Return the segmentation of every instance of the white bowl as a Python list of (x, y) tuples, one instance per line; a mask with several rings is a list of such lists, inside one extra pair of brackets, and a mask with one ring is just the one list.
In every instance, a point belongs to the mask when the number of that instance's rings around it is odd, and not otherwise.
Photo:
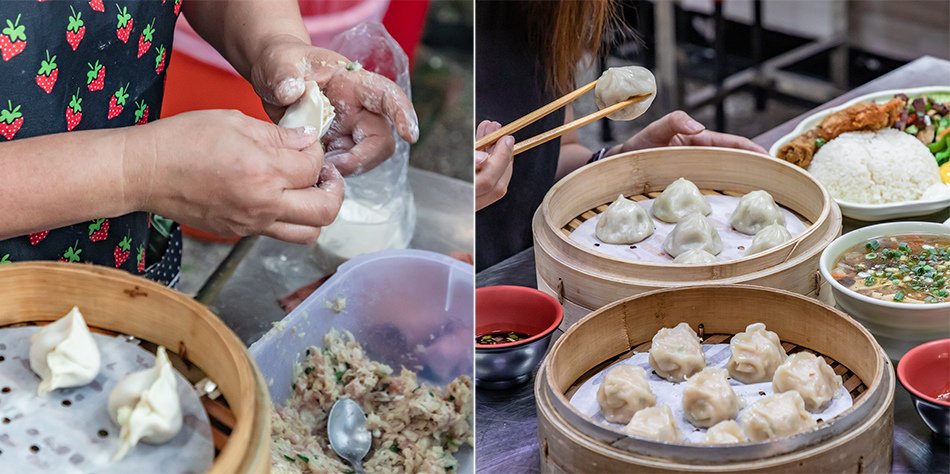
[(859, 294), (846, 288), (832, 277), (831, 272), (836, 260), (848, 249), (868, 239), (888, 236), (921, 233), (925, 234), (950, 235), (950, 225), (928, 222), (894, 222), (865, 227), (846, 234), (833, 241), (821, 254), (819, 264), (822, 277), (830, 283), (836, 303), (844, 311), (863, 324), (874, 336), (892, 359), (898, 360), (910, 349), (924, 342), (950, 337), (950, 302), (931, 304), (912, 304), (884, 301)]
[[(873, 222), (902, 218), (929, 215), (950, 207), (950, 198), (940, 200), (924, 201), (911, 201), (883, 204), (863, 204), (844, 201), (835, 199), (844, 216), (857, 220)], [(950, 86), (928, 86), (916, 88), (889, 90), (871, 93), (858, 97), (839, 106), (818, 112), (803, 119), (792, 131), (775, 142), (769, 150), (771, 156), (776, 157), (780, 148), (808, 130), (817, 126), (827, 115), (844, 109), (857, 103), (870, 101), (883, 102), (892, 98), (896, 95), (902, 93), (912, 98), (930, 93), (950, 93)]]

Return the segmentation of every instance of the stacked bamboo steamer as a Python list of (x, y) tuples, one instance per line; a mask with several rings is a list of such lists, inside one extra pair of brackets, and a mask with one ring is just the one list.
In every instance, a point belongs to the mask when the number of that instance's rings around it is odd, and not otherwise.
[(92, 331), (133, 336), (145, 342), (144, 346), (165, 345), (177, 368), (193, 383), (207, 376), (215, 383), (222, 396), (214, 401), (202, 396), (202, 402), (212, 423), (212, 433), (216, 454), (210, 473), (257, 473), (270, 471), (270, 400), (265, 384), (242, 343), (214, 314), (193, 299), (155, 283), (119, 270), (89, 265), (32, 262), (0, 265), (0, 327), (49, 323), (64, 315), (74, 306), (80, 306)]
[[(553, 185), (534, 215), (533, 226), (538, 288), (558, 298), (564, 306), (565, 322), (572, 324), (591, 311), (623, 298), (657, 289), (706, 284), (750, 284), (782, 289), (817, 298), (823, 294), (818, 264), (821, 251), (841, 234), (841, 213), (825, 188), (806, 172), (790, 164), (761, 154), (740, 150), (705, 147), (668, 147), (621, 154), (579, 169)], [(708, 265), (679, 265), (623, 260), (584, 248), (571, 240), (570, 233), (584, 221), (603, 211), (620, 193), (637, 201), (654, 197), (680, 176), (692, 181), (705, 193), (739, 196), (759, 188), (768, 191), (780, 205), (796, 214), (809, 224), (805, 232), (782, 245), (749, 257)]]

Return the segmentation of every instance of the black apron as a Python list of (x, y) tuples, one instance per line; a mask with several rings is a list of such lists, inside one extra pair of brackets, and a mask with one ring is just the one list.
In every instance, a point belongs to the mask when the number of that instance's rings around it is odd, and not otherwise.
[[(34, 1), (4, 0), (0, 4), (0, 134), (0, 142), (42, 135), (73, 131), (133, 126), (147, 123), (160, 115), (166, 68), (170, 55), (175, 24), (182, 0), (145, 1), (59, 0)], [(151, 216), (142, 211), (122, 216), (98, 219), (0, 241), (1, 261), (55, 260), (114, 266), (138, 275), (150, 274), (154, 279), (170, 284), (176, 280), (180, 263), (180, 235), (175, 226), (156, 218), (162, 225), (153, 228)], [(82, 155), (96, 150), (75, 150), (77, 167), (83, 166)]]

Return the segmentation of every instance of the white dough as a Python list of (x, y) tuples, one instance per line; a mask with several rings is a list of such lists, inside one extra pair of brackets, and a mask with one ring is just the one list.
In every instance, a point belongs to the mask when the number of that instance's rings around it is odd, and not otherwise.
[(731, 444), (748, 442), (748, 438), (743, 431), (739, 424), (733, 420), (727, 420), (719, 423), (708, 429), (702, 444)]
[(82, 386), (94, 380), (100, 369), (100, 353), (97, 345), (90, 332), (82, 315), (77, 307), (73, 307), (67, 315), (33, 333), (29, 354), (31, 368), (42, 380), (38, 388), (38, 394), (42, 396), (55, 389)]
[(752, 255), (772, 248), (780, 245), (792, 239), (792, 235), (783, 224), (774, 223), (762, 228), (754, 236), (751, 244), (744, 255)]
[(682, 253), (673, 259), (673, 263), (680, 264), (709, 264), (718, 262), (716, 256), (701, 248), (695, 248)]
[(638, 366), (623, 364), (614, 367), (607, 372), (597, 392), (597, 401), (602, 414), (606, 420), (615, 423), (628, 423), (634, 414), (641, 409), (654, 406), (657, 399), (650, 389), (644, 369)]
[(727, 367), (731, 377), (746, 384), (771, 381), (776, 369), (785, 361), (787, 355), (776, 333), (766, 330), (766, 326), (762, 323), (753, 323), (748, 326), (744, 332), (735, 335), (730, 342), (731, 355)]
[(112, 390), (108, 399), (108, 408), (111, 418), (121, 429), (120, 436), (121, 444), (113, 459), (120, 460), (140, 441), (156, 444), (167, 442), (177, 434), (182, 426), (182, 411), (177, 389), (177, 381), (164, 347), (160, 346), (156, 354), (155, 367), (127, 375)]
[(661, 407), (652, 407), (643, 409), (635, 413), (630, 421), (624, 429), (624, 432), (629, 435), (671, 443), (683, 441), (683, 435), (679, 428), (671, 410), (667, 405)]
[(753, 236), (766, 226), (773, 224), (779, 224), (784, 227), (786, 223), (784, 215), (779, 207), (775, 202), (771, 194), (763, 190), (757, 190), (746, 194), (742, 197), (730, 218), (730, 223), (735, 230)]
[(687, 323), (683, 322), (672, 328), (661, 328), (654, 337), (649, 352), (649, 363), (658, 376), (673, 382), (680, 382), (705, 368), (706, 362), (700, 339)]
[(742, 412), (738, 421), (743, 431), (751, 441), (762, 441), (791, 435), (808, 430), (817, 425), (805, 409), (804, 402), (800, 394), (795, 391), (791, 391), (764, 397)]
[(773, 379), (773, 388), (776, 393), (791, 391), (796, 391), (802, 396), (807, 410), (811, 412), (819, 412), (825, 409), (839, 391), (842, 385), (842, 378), (828, 365), (824, 359), (807, 352), (799, 352), (789, 356), (786, 360), (775, 372)]
[(305, 92), (298, 101), (288, 107), (278, 125), (287, 128), (296, 128), (309, 126), (319, 130), (319, 136), (324, 137), (335, 117), (335, 110), (329, 100), (322, 92), (316, 82), (311, 80), (305, 83)]
[(697, 213), (708, 216), (712, 211), (711, 206), (695, 184), (684, 178), (678, 178), (669, 185), (654, 201), (652, 207), (652, 212), (655, 217), (667, 223), (676, 223), (690, 214)]
[(655, 226), (652, 220), (645, 210), (634, 201), (627, 199), (621, 194), (604, 212), (600, 217), (596, 225), (595, 234), (598, 239), (608, 244), (633, 244), (642, 241), (653, 234)]
[(710, 427), (722, 421), (735, 419), (742, 404), (741, 400), (729, 384), (727, 369), (715, 367), (706, 367), (701, 371), (687, 379), (683, 393), (683, 408), (686, 419), (693, 425), (699, 427)]
[(596, 106), (602, 109), (639, 95), (649, 94), (649, 98), (626, 107), (607, 116), (611, 120), (632, 120), (646, 112), (653, 102), (656, 92), (656, 83), (653, 74), (647, 69), (637, 66), (610, 68), (602, 74), (598, 80), (594, 90)]
[(716, 255), (722, 251), (723, 246), (721, 238), (718, 232), (703, 214), (697, 213), (692, 213), (679, 221), (664, 241), (663, 248), (666, 253), (675, 258), (690, 250), (697, 249), (702, 249), (711, 254)]

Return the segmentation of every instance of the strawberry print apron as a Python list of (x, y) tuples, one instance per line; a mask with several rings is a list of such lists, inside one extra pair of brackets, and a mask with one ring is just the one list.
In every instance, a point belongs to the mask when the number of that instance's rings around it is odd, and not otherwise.
[[(42, 135), (141, 125), (159, 118), (166, 68), (172, 45), (173, 32), (182, 0), (117, 1), (95, 0), (2, 0), (0, 4), (0, 136), (0, 142)], [(113, 266), (169, 284), (175, 283), (180, 265), (181, 238), (176, 226), (142, 211), (118, 217), (101, 218), (0, 241), (0, 263), (33, 260), (56, 260)], [(75, 166), (82, 166), (82, 156), (96, 150), (75, 150)]]

